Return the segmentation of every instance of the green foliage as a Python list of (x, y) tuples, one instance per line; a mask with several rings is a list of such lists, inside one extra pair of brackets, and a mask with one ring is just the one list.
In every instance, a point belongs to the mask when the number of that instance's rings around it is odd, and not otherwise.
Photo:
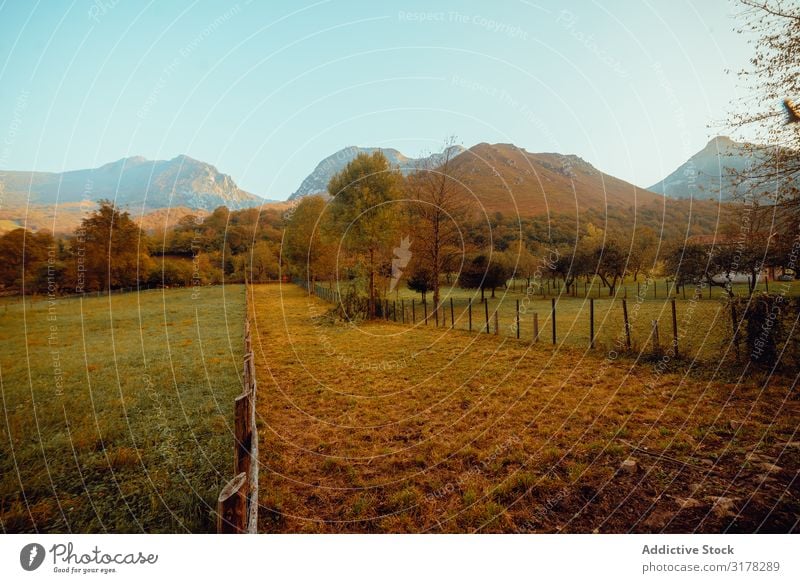
[(506, 257), (499, 253), (494, 253), (490, 258), (484, 254), (479, 254), (468, 260), (466, 265), (460, 276), (459, 281), (461, 287), (468, 289), (481, 289), (482, 297), (486, 289), (492, 290), (492, 297), (494, 297), (496, 288), (504, 285), (511, 275), (512, 269)]
[(422, 266), (417, 266), (412, 272), (407, 281), (408, 288), (416, 292), (421, 294), (424, 302), (427, 293), (433, 289), (433, 278), (430, 270)]
[(375, 316), (375, 302), (377, 294), (375, 278), (381, 265), (391, 261), (391, 249), (395, 241), (399, 206), (392, 203), (399, 197), (402, 178), (399, 172), (391, 168), (388, 161), (379, 150), (371, 155), (361, 153), (330, 180), (328, 190), (334, 198), (330, 206), (332, 236), (339, 239), (344, 252), (351, 263), (364, 265), (368, 274), (370, 311), (371, 316)]

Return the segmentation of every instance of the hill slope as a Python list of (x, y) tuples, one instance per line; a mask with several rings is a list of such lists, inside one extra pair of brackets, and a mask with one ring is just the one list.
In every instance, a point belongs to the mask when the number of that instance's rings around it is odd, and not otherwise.
[(601, 172), (577, 156), (552, 153), (530, 153), (512, 144), (491, 144), (481, 143), (471, 148), (464, 154), (455, 159), (454, 164), (459, 174), (487, 212), (499, 212), (524, 216), (534, 216), (550, 214), (575, 214), (582, 211), (592, 210), (601, 211), (608, 207), (629, 207), (638, 204), (650, 204), (662, 202), (663, 197)]
[(692, 235), (714, 233), (721, 219), (724, 223), (727, 209), (712, 201), (674, 200), (641, 188), (600, 171), (578, 156), (553, 153), (530, 153), (512, 144), (492, 144), (480, 143), (454, 159), (455, 172), (477, 200), (483, 213), (490, 217), (496, 213), (547, 224), (551, 237), (569, 237), (584, 230), (587, 224), (631, 234), (635, 228), (650, 227), (662, 240), (678, 242)]

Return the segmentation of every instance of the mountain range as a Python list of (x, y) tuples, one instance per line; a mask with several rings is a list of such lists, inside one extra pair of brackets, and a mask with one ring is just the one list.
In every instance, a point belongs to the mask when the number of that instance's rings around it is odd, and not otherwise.
[(120, 205), (153, 210), (173, 206), (182, 206), (195, 209), (210, 210), (223, 205), (233, 208), (242, 208), (261, 204), (264, 199), (240, 189), (229, 175), (221, 173), (212, 165), (182, 155), (170, 160), (148, 160), (142, 157), (124, 158), (96, 168), (55, 173), (49, 172), (11, 171), (0, 174), (0, 181), (7, 201), (24, 200), (32, 204), (70, 203), (105, 198), (114, 200)]
[[(565, 215), (579, 219), (589, 211), (595, 219), (614, 212), (622, 216), (638, 209), (655, 215), (673, 199), (729, 199), (731, 194), (726, 186), (725, 166), (741, 170), (749, 163), (743, 145), (724, 137), (717, 137), (672, 173), (646, 190), (602, 172), (578, 156), (555, 153), (531, 153), (512, 144), (478, 144), (468, 149), (454, 145), (453, 167), (486, 213), (501, 213), (526, 217)], [(98, 199), (106, 198), (129, 210), (146, 228), (167, 227), (189, 213), (203, 215), (222, 205), (234, 209), (278, 204), (240, 189), (231, 177), (218, 171), (213, 165), (182, 155), (170, 160), (148, 160), (142, 157), (129, 157), (96, 168), (58, 173), (23, 171), (0, 171), (0, 232), (20, 226), (36, 229), (46, 228), (60, 232), (71, 231)], [(418, 158), (409, 157), (392, 148), (366, 148), (351, 146), (338, 151), (319, 162), (290, 197), (290, 201), (312, 194), (325, 194), (330, 178), (361, 152), (382, 151), (392, 165), (407, 175), (422, 166), (435, 168), (445, 153)]]

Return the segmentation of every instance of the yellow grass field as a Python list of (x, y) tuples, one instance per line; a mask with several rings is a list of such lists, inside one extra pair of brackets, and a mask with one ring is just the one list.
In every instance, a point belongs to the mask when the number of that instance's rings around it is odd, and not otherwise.
[(259, 386), (257, 413), (260, 421), (260, 532), (784, 532), (798, 529), (800, 438), (795, 434), (800, 407), (792, 381), (728, 369), (687, 374), (680, 365), (660, 374), (651, 366), (604, 351), (569, 345), (532, 344), (507, 337), (392, 322), (342, 324), (329, 315), (330, 305), (292, 285), (254, 286), (251, 311)]

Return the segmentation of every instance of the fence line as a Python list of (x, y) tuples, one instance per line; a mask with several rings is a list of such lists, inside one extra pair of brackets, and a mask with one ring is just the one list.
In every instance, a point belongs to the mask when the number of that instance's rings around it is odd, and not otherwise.
[[(500, 303), (490, 306), (496, 301), (489, 298), (483, 300), (444, 298), (437, 307), (430, 300), (404, 299), (392, 300), (385, 298), (377, 298), (378, 319), (414, 326), (425, 325), (489, 334), (501, 334), (530, 343), (541, 342), (545, 337), (554, 347), (562, 344), (586, 346), (590, 349), (609, 349), (614, 342), (617, 350), (651, 352), (656, 356), (662, 355), (668, 347), (673, 358), (687, 355), (678, 348), (679, 341), (693, 343), (683, 334), (679, 334), (675, 300), (676, 288), (669, 285), (665, 300), (666, 310), (663, 320), (656, 329), (651, 319), (629, 314), (631, 301), (623, 296), (604, 298), (585, 297), (585, 309), (579, 309), (581, 316), (573, 316), (572, 308), (567, 308), (569, 330), (565, 331), (559, 297), (541, 298), (550, 304), (543, 314), (529, 305), (523, 310), (523, 302), (516, 298), (507, 305)], [(335, 303), (340, 301), (339, 292), (320, 283), (294, 280), (296, 284), (324, 301)], [(603, 308), (599, 319), (597, 301), (612, 302), (615, 312)], [(609, 325), (613, 328), (618, 322), (620, 334), (613, 341), (608, 336)], [(640, 343), (636, 344), (634, 321), (639, 321), (643, 329), (636, 333)], [(575, 323), (586, 320), (580, 327), (576, 334)], [(566, 293), (564, 288), (554, 283), (554, 288)], [(575, 297), (563, 295), (564, 299)]]
[(258, 459), (258, 441), (256, 417), (257, 382), (255, 372), (249, 316), (250, 304), (250, 289), (245, 282), (245, 299), (244, 346), (242, 393), (234, 400), (234, 434), (235, 438), (234, 455), (234, 477), (222, 489), (217, 502), (217, 533), (257, 533), (259, 468)]

